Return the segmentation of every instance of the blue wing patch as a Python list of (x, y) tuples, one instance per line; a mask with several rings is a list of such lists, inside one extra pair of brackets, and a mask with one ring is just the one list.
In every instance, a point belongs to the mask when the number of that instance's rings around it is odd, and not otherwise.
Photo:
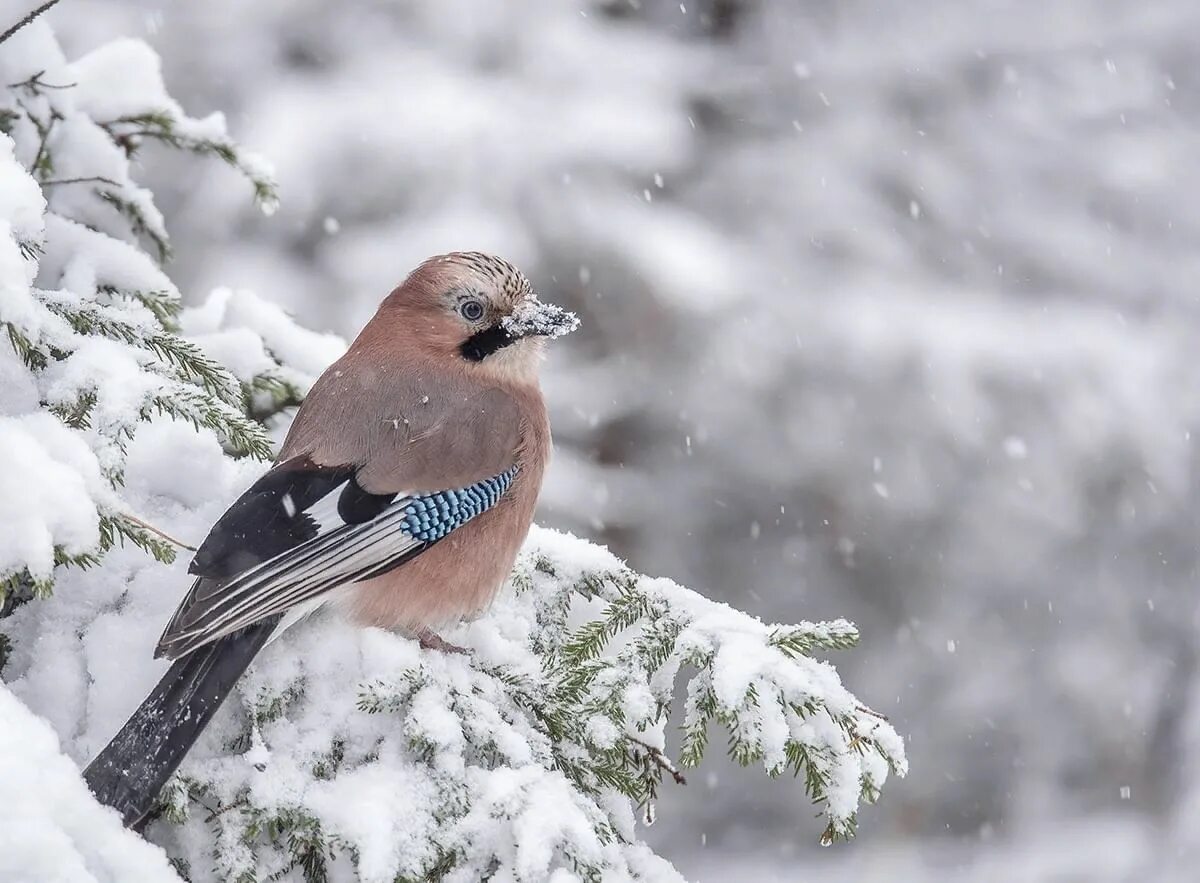
[(516, 466), (499, 475), (482, 481), (463, 489), (444, 491), (412, 498), (404, 507), (405, 515), (403, 521), (406, 531), (416, 539), (426, 543), (436, 542), (472, 518), (493, 507), (508, 489), (516, 474)]

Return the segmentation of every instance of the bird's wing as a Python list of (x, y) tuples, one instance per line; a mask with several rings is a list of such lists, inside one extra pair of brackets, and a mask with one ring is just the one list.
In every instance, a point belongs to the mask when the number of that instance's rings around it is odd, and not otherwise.
[[(485, 423), (493, 424), (489, 450), (478, 452), (471, 480), (461, 478), (472, 470), (462, 462), (462, 438), (454, 428), (479, 419), (480, 403), (467, 397), (459, 414), (447, 414), (406, 443), (407, 478), (403, 480), (396, 465), (375, 471), (408, 486), (376, 492), (366, 491), (360, 478), (371, 463), (369, 457), (335, 466), (321, 465), (303, 454), (280, 463), (260, 479), (221, 517), (197, 552), (188, 571), (199, 577), (161, 636), (156, 654), (176, 658), (244, 627), (282, 613), (339, 586), (377, 576), (413, 558), (461, 525), (497, 504), (516, 475), (514, 443), (503, 453), (495, 452), (495, 441), (510, 442), (519, 416), (514, 406), (508, 407), (488, 391)], [(442, 445), (450, 456), (439, 462), (435, 450)]]
[(358, 464), (361, 484), (372, 493), (437, 490), (464, 486), (507, 469), (520, 439), (521, 414), (513, 396), (495, 387), (481, 389), (460, 377), (452, 377), (427, 369), (425, 363), (390, 361), (385, 369), (373, 362), (368, 365), (352, 350), (320, 378), (299, 410), (280, 453), (281, 461), (304, 455), (322, 465)]

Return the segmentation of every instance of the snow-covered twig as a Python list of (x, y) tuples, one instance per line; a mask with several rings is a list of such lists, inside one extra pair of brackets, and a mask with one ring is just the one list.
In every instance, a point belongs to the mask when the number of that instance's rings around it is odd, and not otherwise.
[(5, 42), (20, 30), (30, 24), (41, 15), (57, 4), (61, 0), (47, 0), (29, 13), (23, 18), (2, 33), (0, 33), (0, 44)]
[(678, 769), (672, 760), (660, 749), (638, 738), (626, 735), (626, 739), (641, 747), (654, 763), (664, 771), (670, 774), (676, 784), (681, 785), (687, 785), (686, 778)]
[(122, 517), (142, 528), (151, 532), (173, 544), (183, 549), (193, 552), (197, 551), (197, 547), (184, 542), (174, 537), (144, 520), (127, 512), (121, 514)]

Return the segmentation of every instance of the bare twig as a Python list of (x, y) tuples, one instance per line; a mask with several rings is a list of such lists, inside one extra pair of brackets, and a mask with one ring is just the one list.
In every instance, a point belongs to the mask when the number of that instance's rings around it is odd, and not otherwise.
[(115, 187), (121, 187), (120, 183), (107, 177), (99, 176), (90, 176), (88, 177), (81, 177), (42, 181), (40, 186), (44, 187), (58, 185), (81, 183), (103, 183)]
[(138, 526), (155, 534), (173, 544), (188, 551), (196, 552), (197, 548), (175, 538), (158, 528), (134, 515), (127, 513), (122, 513), (122, 517)]
[(201, 803), (202, 807), (207, 810), (210, 810), (209, 814), (205, 819), (205, 823), (210, 823), (220, 816), (229, 811), (235, 809), (239, 809), (246, 805), (244, 802), (239, 800), (235, 800), (216, 809), (212, 809), (205, 804)]
[(36, 95), (38, 89), (48, 89), (63, 90), (73, 88), (77, 85), (76, 83), (58, 84), (51, 84), (43, 82), (41, 78), (46, 72), (44, 69), (37, 72), (25, 80), (15, 83), (8, 84), (7, 88), (24, 88)]
[(0, 43), (3, 43), (28, 24), (57, 4), (60, 0), (48, 0), (32, 11), (14, 25), (5, 31), (0, 36)]
[(44, 124), (27, 108), (23, 102), (17, 99), (16, 103), (26, 115), (37, 132), (40, 139), (38, 149), (31, 167), (31, 172), (40, 177), (44, 159), (47, 173), (52, 170), (47, 151), (48, 140), (55, 123), (61, 117), (52, 108), (49, 121)]
[(662, 750), (655, 747), (636, 737), (627, 735), (626, 738), (631, 742), (641, 747), (649, 758), (661, 769), (670, 774), (675, 783), (679, 785), (687, 785), (686, 779), (673, 762)]

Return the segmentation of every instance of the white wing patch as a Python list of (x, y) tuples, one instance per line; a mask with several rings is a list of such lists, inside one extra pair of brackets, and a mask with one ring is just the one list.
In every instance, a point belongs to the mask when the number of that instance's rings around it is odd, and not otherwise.
[[(346, 487), (346, 483), (340, 485), (308, 507), (305, 511), (316, 523), (318, 536), (346, 524), (338, 513), (338, 504), (341, 494)], [(400, 502), (399, 498), (396, 502)]]

